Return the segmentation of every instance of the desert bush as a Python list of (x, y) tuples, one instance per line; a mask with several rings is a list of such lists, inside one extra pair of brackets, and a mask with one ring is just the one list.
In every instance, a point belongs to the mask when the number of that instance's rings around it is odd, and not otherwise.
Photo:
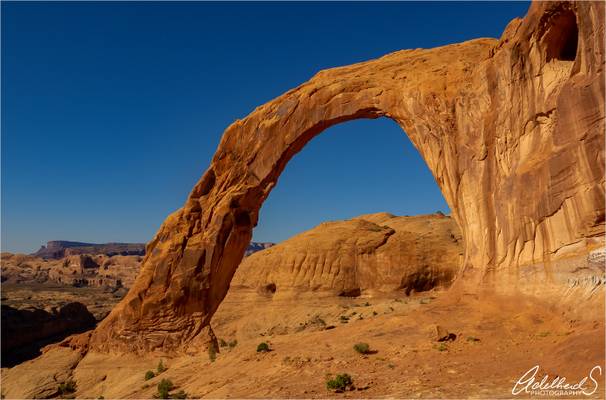
[(314, 315), (310, 321), (310, 324), (314, 325), (318, 325), (325, 326), (326, 324), (326, 322), (317, 314), (315, 315)]
[(327, 389), (332, 390), (339, 390), (343, 391), (352, 386), (353, 386), (353, 380), (349, 374), (343, 373), (345, 374), (339, 374), (333, 379), (327, 379), (326, 384)]
[(217, 354), (217, 350), (214, 344), (210, 344), (208, 348), (208, 353), (210, 361), (213, 362), (216, 360)]
[(440, 344), (436, 349), (441, 352), (449, 350), (448, 349), (448, 348), (446, 344), (444, 343), (440, 343)]
[(370, 352), (370, 348), (369, 344), (365, 343), (358, 343), (353, 346), (353, 349), (357, 352), (361, 354), (367, 354)]
[(237, 346), (238, 342), (236, 339), (234, 339), (228, 342), (228, 346), (231, 350), (232, 349)]
[(165, 371), (166, 371), (167, 368), (164, 365), (162, 360), (160, 360), (157, 367), (157, 371), (159, 374)]
[(160, 383), (158, 383), (157, 388), (158, 392), (156, 396), (156, 398), (161, 399), (168, 399), (170, 398), (169, 393), (174, 387), (173, 382), (168, 379), (162, 379)]
[(67, 381), (63, 383), (62, 383), (58, 386), (58, 390), (61, 395), (70, 394), (75, 392), (76, 390), (76, 382), (71, 379)]
[(149, 370), (145, 373), (145, 379), (146, 381), (151, 379), (155, 377), (155, 373), (153, 371)]
[(228, 346), (227, 342), (223, 339), (219, 339), (219, 346), (222, 347), (226, 347)]
[(257, 352), (268, 352), (270, 351), (270, 347), (269, 346), (266, 342), (261, 342), (257, 347)]

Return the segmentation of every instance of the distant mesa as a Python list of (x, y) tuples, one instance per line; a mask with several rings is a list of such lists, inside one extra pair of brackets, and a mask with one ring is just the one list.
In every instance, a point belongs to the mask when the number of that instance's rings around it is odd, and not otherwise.
[[(101, 244), (71, 241), (57, 240), (52, 241), (48, 241), (46, 246), (42, 245), (40, 249), (30, 255), (46, 259), (60, 259), (67, 256), (87, 254), (92, 255), (105, 255), (110, 257), (117, 255), (127, 256), (128, 255), (137, 255), (141, 256), (145, 255), (146, 243), (115, 243), (113, 242)], [(261, 250), (271, 247), (275, 243), (267, 242), (251, 242), (246, 251), (245, 256), (247, 256)]]
[(246, 250), (244, 255), (245, 257), (262, 250), (264, 250), (271, 247), (275, 245), (275, 243), (269, 242), (251, 242)]
[(56, 241), (48, 241), (46, 246), (42, 246), (38, 251), (31, 255), (47, 259), (57, 259), (72, 255), (89, 254), (101, 254), (109, 256), (120, 255), (145, 255), (145, 243), (111, 243), (99, 244), (80, 242), (58, 240)]

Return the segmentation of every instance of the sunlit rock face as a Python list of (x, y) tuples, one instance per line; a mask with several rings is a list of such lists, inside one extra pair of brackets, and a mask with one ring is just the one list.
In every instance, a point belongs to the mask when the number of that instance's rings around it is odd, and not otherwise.
[(416, 216), (397, 216), (386, 213), (375, 213), (356, 217), (348, 220), (325, 222), (268, 249), (245, 258), (239, 266), (231, 282), (230, 292), (239, 289), (255, 292), (257, 296), (275, 299), (294, 300), (309, 297), (327, 296), (364, 297), (399, 293), (409, 295), (430, 290), (437, 287), (448, 287), (457, 272), (463, 252), (462, 242), (458, 226), (453, 219), (440, 213)]
[(96, 350), (145, 351), (154, 349), (196, 351), (208, 337), (210, 319), (225, 295), (250, 239), (261, 207), (289, 160), (316, 135), (331, 126), (351, 119), (387, 117), (397, 122), (411, 139), (432, 172), (461, 230), (465, 251), (462, 270), (483, 282), (486, 277), (527, 265), (584, 253), (597, 246), (604, 231), (604, 10), (600, 3), (533, 3), (526, 18), (511, 21), (500, 39), (479, 39), (438, 48), (399, 51), (371, 61), (319, 72), (309, 81), (254, 110), (249, 116), (228, 126), (209, 167), (181, 209), (169, 216), (147, 248), (142, 270), (130, 292), (94, 332), (90, 343)]

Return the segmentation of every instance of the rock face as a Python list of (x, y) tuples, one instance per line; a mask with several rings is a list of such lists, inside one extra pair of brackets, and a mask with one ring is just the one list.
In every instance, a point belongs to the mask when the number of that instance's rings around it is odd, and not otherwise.
[(31, 255), (47, 259), (59, 259), (69, 255), (90, 254), (101, 254), (109, 256), (120, 255), (145, 255), (145, 244), (139, 243), (115, 243), (97, 244), (80, 242), (64, 241), (49, 241), (46, 246), (42, 246), (39, 250)]
[(58, 309), (47, 310), (35, 309), (18, 309), (2, 304), (2, 367), (11, 366), (37, 355), (41, 347), (49, 341), (58, 341), (70, 334), (81, 332), (90, 329), (95, 326), (96, 320), (83, 304), (74, 301)]
[(153, 240), (148, 245), (142, 271), (128, 295), (98, 327), (91, 338), (91, 348), (99, 350), (146, 351), (154, 349), (196, 351), (205, 343), (210, 319), (227, 292), (231, 280), (250, 240), (262, 205), (290, 159), (325, 128), (352, 119), (386, 117), (394, 120), (404, 129), (430, 168), (461, 230), (466, 255), (461, 268), (479, 284), (497, 273), (514, 271), (519, 266), (558, 259), (574, 253), (585, 253), (602, 242), (604, 227), (604, 10), (600, 3), (534, 2), (525, 18), (512, 20), (500, 39), (479, 39), (438, 48), (399, 51), (368, 62), (318, 72), (311, 80), (254, 110), (251, 114), (227, 127), (211, 164), (189, 196), (183, 208), (168, 217)]
[(385, 213), (362, 216), (344, 221), (327, 222), (264, 251), (255, 254), (243, 260), (232, 280), (231, 287), (256, 289), (261, 294), (291, 297), (311, 292), (328, 292), (333, 295), (356, 297), (363, 293), (390, 292), (402, 290), (407, 294), (429, 290), (437, 286), (448, 286), (456, 274), (463, 252), (462, 240), (457, 224), (452, 218), (437, 214), (427, 216), (399, 217)]

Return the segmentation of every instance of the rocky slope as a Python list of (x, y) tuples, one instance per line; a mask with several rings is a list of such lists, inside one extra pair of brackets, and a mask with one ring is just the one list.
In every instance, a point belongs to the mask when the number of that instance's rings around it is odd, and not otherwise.
[(290, 159), (314, 137), (330, 126), (352, 119), (387, 117), (401, 125), (429, 166), (462, 232), (465, 253), (463, 265), (470, 291), (494, 284), (494, 290), (524, 290), (525, 280), (514, 286), (498, 286), (503, 276), (515, 277), (518, 266), (530, 266), (533, 285), (545, 282), (545, 267), (534, 265), (585, 254), (604, 243), (604, 8), (597, 2), (533, 2), (525, 18), (512, 20), (499, 39), (479, 39), (432, 49), (402, 50), (368, 62), (322, 71), (307, 82), (270, 101), (227, 128), (210, 165), (192, 191), (183, 207), (168, 217), (150, 244), (139, 276), (128, 295), (97, 328), (90, 341), (96, 351), (197, 351), (213, 340), (208, 324), (225, 296), (258, 221), (260, 209)]
[(408, 294), (414, 291), (424, 291), (439, 286), (448, 286), (456, 274), (463, 254), (462, 239), (456, 223), (452, 218), (439, 214), (410, 217), (398, 217), (385, 213), (361, 216), (343, 221), (327, 222), (264, 251), (252, 255), (243, 260), (232, 281), (230, 291), (241, 288), (252, 288), (264, 294), (290, 297), (300, 294), (327, 292), (333, 295), (357, 297), (363, 293), (390, 292), (401, 290)]

